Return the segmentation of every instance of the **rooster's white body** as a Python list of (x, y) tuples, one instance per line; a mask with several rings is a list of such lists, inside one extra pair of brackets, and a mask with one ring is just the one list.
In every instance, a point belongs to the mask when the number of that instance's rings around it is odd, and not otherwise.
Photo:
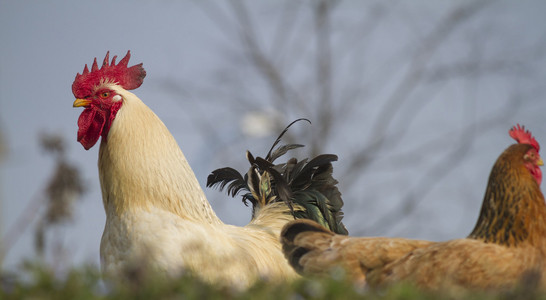
[(101, 143), (99, 158), (99, 172), (106, 217), (106, 223), (101, 243), (101, 257), (103, 270), (108, 273), (118, 273), (132, 264), (146, 262), (160, 270), (175, 276), (188, 268), (207, 281), (236, 286), (246, 286), (259, 278), (288, 279), (297, 276), (283, 256), (278, 239), (281, 227), (292, 218), (288, 213), (286, 205), (279, 203), (264, 207), (248, 226), (242, 227), (227, 225), (221, 222), (212, 209), (191, 169), (178, 145), (162, 121), (134, 94), (116, 85), (111, 84), (107, 87), (122, 96), (123, 104), (111, 126), (107, 140)]
[[(208, 282), (235, 287), (246, 287), (258, 279), (285, 280), (298, 276), (283, 256), (279, 239), (281, 227), (294, 218), (312, 218), (339, 233), (348, 233), (341, 222), (343, 201), (332, 176), (333, 168), (331, 162), (337, 160), (336, 155), (320, 155), (310, 160), (297, 161), (294, 157), (284, 164), (274, 165), (273, 161), (288, 151), (302, 145), (286, 145), (269, 152), (265, 159), (248, 155), (251, 168), (245, 178), (232, 168), (224, 168), (213, 171), (207, 181), (207, 185), (224, 187), (228, 182), (231, 196), (243, 190), (249, 192), (242, 198), (253, 203), (252, 221), (245, 227), (225, 225), (215, 214), (177, 143), (164, 124), (139, 98), (129, 91), (138, 88), (147, 74), (141, 64), (128, 67), (129, 53), (117, 65), (115, 56), (110, 63), (108, 53), (99, 69), (96, 58), (90, 71), (86, 64), (82, 74), (77, 74), (71, 89), (76, 98), (73, 107), (85, 107), (78, 120), (78, 140), (85, 149), (91, 149), (101, 138), (98, 165), (106, 222), (101, 244), (101, 265), (106, 273), (117, 275), (129, 274), (134, 269), (157, 271), (172, 276), (188, 271)], [(280, 141), (280, 135), (274, 146)]]

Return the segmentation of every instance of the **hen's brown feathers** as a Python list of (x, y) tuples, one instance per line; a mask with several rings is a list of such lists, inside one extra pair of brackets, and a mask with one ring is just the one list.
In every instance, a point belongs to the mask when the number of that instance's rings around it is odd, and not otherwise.
[(525, 166), (524, 156), (533, 146), (526, 144), (515, 144), (506, 149), (497, 160), (491, 172), (480, 214), (476, 225), (469, 238), (478, 239), (488, 243), (494, 243), (510, 247), (528, 243), (534, 246), (541, 246), (546, 236), (546, 227), (544, 222), (546, 218), (546, 206), (543, 195), (538, 184)]
[[(341, 267), (347, 272), (347, 276), (364, 284), (367, 272), (396, 260), (415, 249), (431, 245), (434, 242), (399, 238), (352, 238), (341, 235), (337, 235), (314, 222), (310, 220), (297, 220), (291, 222), (284, 227), (281, 236), (281, 241), (285, 255), (297, 272), (301, 274), (309, 274), (322, 275), (329, 274), (333, 268)], [(362, 257), (361, 253), (366, 253), (366, 257)]]
[[(431, 244), (430, 246), (409, 252), (401, 258), (379, 268), (374, 269), (367, 273), (367, 282), (372, 286), (383, 286), (402, 281), (409, 281), (416, 284), (421, 288), (434, 289), (506, 289), (513, 288), (526, 272), (538, 270), (542, 273), (544, 268), (544, 263), (538, 250), (530, 247), (520, 248), (514, 247), (510, 248), (492, 243), (485, 243), (481, 241), (470, 239), (459, 239), (451, 241)], [(543, 279), (542, 286), (546, 283)]]
[(284, 252), (290, 263), (301, 274), (324, 274), (335, 268), (343, 268), (349, 278), (361, 283), (365, 282), (372, 286), (381, 286), (402, 281), (409, 281), (423, 288), (434, 289), (450, 288), (455, 289), (499, 289), (512, 288), (525, 276), (530, 273), (538, 275), (538, 284), (546, 289), (546, 205), (539, 185), (541, 181), (541, 173), (538, 167), (542, 165), (542, 160), (538, 154), (538, 144), (529, 133), (518, 127), (511, 130), (511, 135), (524, 132), (526, 140), (533, 140), (534, 144), (518, 144), (510, 146), (500, 156), (492, 169), (479, 218), (474, 229), (468, 238), (442, 242), (421, 241), (392, 238), (359, 238), (336, 235), (317, 224), (306, 220), (293, 221), (284, 227), (281, 236)]

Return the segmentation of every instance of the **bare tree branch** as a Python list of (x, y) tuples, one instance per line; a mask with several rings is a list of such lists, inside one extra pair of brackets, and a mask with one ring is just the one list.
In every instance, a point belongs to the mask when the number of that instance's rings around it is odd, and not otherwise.
[[(442, 178), (446, 178), (454, 169), (422, 158), (432, 156), (446, 160), (462, 159), (468, 152), (478, 132), (482, 134), (502, 123), (525, 95), (516, 92), (514, 97), (505, 96), (493, 113), (478, 116), (477, 103), (485, 85), (496, 79), (510, 80), (510, 90), (518, 89), (536, 69), (528, 57), (544, 58), (546, 38), (529, 47), (525, 53), (514, 53), (501, 49), (492, 55), (484, 44), (489, 35), (482, 27), (476, 25), (478, 18), (486, 16), (492, 0), (465, 1), (442, 7), (443, 17), (435, 18), (423, 30), (422, 14), (417, 10), (405, 14), (403, 3), (378, 1), (358, 5), (360, 17), (348, 20), (344, 17), (348, 10), (357, 7), (342, 1), (285, 1), (272, 10), (278, 18), (271, 22), (251, 1), (231, 0), (228, 5), (231, 16), (215, 22), (230, 39), (241, 42), (239, 47), (229, 52), (231, 62), (222, 67), (222, 84), (213, 84), (196, 93), (216, 93), (217, 102), (239, 116), (272, 110), (279, 111), (287, 123), (291, 118), (306, 117), (313, 121), (313, 132), (291, 132), (288, 138), (310, 145), (306, 152), (313, 155), (333, 149), (343, 153), (335, 173), (344, 189), (344, 197), (358, 200), (350, 209), (367, 204), (370, 196), (358, 194), (361, 186), (375, 188), (362, 180), (376, 173), (378, 163), (385, 174), (408, 170), (423, 163), (421, 176), (408, 187), (403, 188), (402, 205), (382, 215), (362, 209), (367, 215), (378, 215), (377, 221), (369, 222), (370, 230), (387, 230), (393, 222), (408, 218)], [(424, 124), (422, 116), (431, 107), (444, 100), (445, 90), (454, 88), (463, 95), (457, 105), (457, 123), (440, 128), (430, 139), (420, 138), (410, 147), (403, 144)], [(377, 42), (401, 37), (387, 53), (377, 53)], [(393, 35), (393, 23), (410, 26), (402, 37)], [(464, 50), (454, 55), (447, 49), (455, 43)], [(242, 142), (251, 145), (254, 141), (240, 136)], [(264, 30), (264, 24), (274, 24), (273, 30)], [(208, 12), (211, 18), (219, 12)]]
[(350, 169), (347, 172), (346, 176), (359, 172), (368, 164), (370, 158), (369, 153), (373, 153), (379, 150), (386, 141), (389, 136), (386, 132), (400, 110), (402, 104), (412, 93), (421, 81), (426, 67), (434, 53), (445, 39), (470, 17), (475, 14), (491, 0), (484, 1), (476, 1), (470, 2), (457, 8), (448, 15), (435, 29), (432, 33), (427, 36), (411, 60), (409, 68), (404, 77), (383, 105), (369, 132), (373, 133), (367, 143), (366, 148), (361, 151), (354, 159)]
[[(401, 222), (410, 217), (431, 190), (437, 186), (434, 184), (439, 182), (458, 167), (458, 164), (453, 164), (447, 167), (444, 163), (432, 165), (424, 170), (423, 174), (411, 188), (403, 193), (405, 195), (401, 201), (403, 207), (396, 207), (386, 213), (382, 214), (380, 219), (364, 227), (360, 228), (356, 233), (357, 235), (380, 234), (384, 231), (392, 230), (393, 225)], [(505, 108), (502, 113), (493, 115), (488, 119), (476, 121), (468, 125), (460, 134), (455, 147), (448, 148), (449, 152), (440, 160), (443, 162), (455, 162), (463, 159), (471, 147), (475, 139), (476, 128), (480, 128), (481, 132), (486, 132), (494, 127), (502, 120), (517, 111), (520, 101), (515, 97), (510, 101), (510, 105)], [(418, 149), (412, 153), (405, 153), (403, 159), (401, 156), (393, 158), (397, 160), (412, 161), (414, 156), (421, 156), (423, 152), (422, 149)], [(436, 140), (424, 146), (429, 149), (446, 149), (445, 142)], [(455, 133), (445, 133), (445, 139), (451, 140)]]

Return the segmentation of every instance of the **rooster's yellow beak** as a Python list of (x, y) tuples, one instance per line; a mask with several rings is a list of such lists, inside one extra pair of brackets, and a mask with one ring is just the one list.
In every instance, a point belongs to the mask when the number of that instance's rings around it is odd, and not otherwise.
[(537, 162), (538, 167), (539, 166), (543, 166), (544, 164), (543, 159), (541, 158), (539, 158)]
[(92, 101), (91, 100), (83, 99), (76, 99), (73, 104), (73, 107), (86, 107), (90, 105)]

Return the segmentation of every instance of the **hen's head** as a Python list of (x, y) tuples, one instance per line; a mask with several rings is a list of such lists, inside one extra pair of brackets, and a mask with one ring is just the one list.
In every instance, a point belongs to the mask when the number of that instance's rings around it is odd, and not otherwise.
[(509, 132), (510, 136), (516, 140), (520, 144), (528, 144), (533, 146), (527, 150), (523, 157), (524, 163), (526, 167), (530, 172), (536, 180), (540, 186), (542, 178), (542, 173), (540, 167), (544, 164), (542, 159), (539, 154), (540, 146), (532, 135), (530, 131), (526, 130), (524, 126), (517, 125), (510, 129)]
[(72, 86), (72, 90), (76, 99), (73, 104), (74, 107), (86, 107), (78, 119), (78, 140), (86, 150), (90, 149), (98, 140), (100, 136), (106, 138), (116, 114), (123, 104), (122, 97), (113, 90), (111, 86), (116, 85), (126, 90), (130, 90), (138, 88), (142, 83), (146, 73), (142, 66), (142, 63), (131, 67), (127, 67), (130, 56), (129, 50), (124, 58), (116, 64), (116, 55), (109, 63), (109, 51), (105, 57), (102, 65), (99, 69), (96, 57), (94, 61), (90, 72), (86, 64), (82, 74), (77, 74)]

